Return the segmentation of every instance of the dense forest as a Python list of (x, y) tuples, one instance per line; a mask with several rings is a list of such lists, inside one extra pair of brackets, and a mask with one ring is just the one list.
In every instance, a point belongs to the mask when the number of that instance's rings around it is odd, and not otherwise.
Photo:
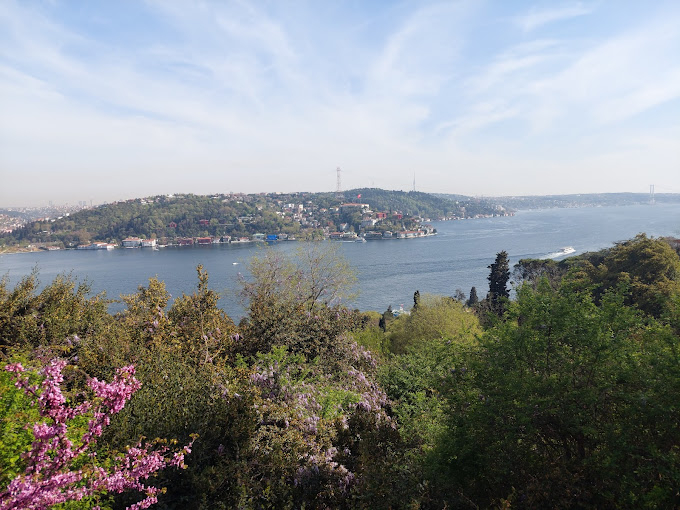
[(240, 291), (248, 315), (237, 325), (219, 309), (206, 272), (198, 266), (196, 291), (170, 302), (163, 283), (154, 279), (122, 299), (126, 309), (109, 315), (106, 295), (90, 295), (88, 286), (64, 275), (39, 291), (36, 273), (12, 287), (0, 283), (0, 339), (4, 370), (0, 374), (0, 508), (39, 508), (74, 499), (59, 508), (116, 508), (157, 502), (157, 508), (208, 509), (387, 508), (678, 508), (680, 502), (680, 258), (669, 242), (640, 235), (605, 250), (563, 260), (522, 260), (512, 269), (504, 252), (489, 262), (489, 293), (474, 289), (468, 298), (422, 295), (414, 288), (414, 304), (409, 314), (362, 312), (338, 306), (353, 289), (353, 270), (327, 244), (301, 244), (295, 257), (269, 251), (254, 260)]
[(355, 231), (359, 231), (362, 215), (359, 209), (354, 215), (337, 208), (345, 202), (358, 201), (369, 204), (373, 212), (401, 213), (417, 222), (421, 217), (435, 219), (450, 217), (473, 217), (478, 214), (489, 215), (497, 213), (499, 209), (496, 205), (475, 200), (455, 202), (424, 193), (393, 191), (374, 189), (358, 189), (346, 192), (340, 196), (334, 193), (259, 194), (251, 195), (240, 194), (205, 196), (187, 194), (167, 196), (163, 195), (108, 204), (58, 217), (30, 222), (21, 228), (0, 236), (0, 246), (25, 245), (29, 243), (70, 247), (95, 241), (118, 242), (127, 237), (138, 237), (150, 239), (174, 239), (184, 237), (197, 237), (248, 236), (256, 233), (271, 234), (284, 233), (306, 239), (322, 237), (324, 229), (334, 229), (344, 222), (350, 223)]

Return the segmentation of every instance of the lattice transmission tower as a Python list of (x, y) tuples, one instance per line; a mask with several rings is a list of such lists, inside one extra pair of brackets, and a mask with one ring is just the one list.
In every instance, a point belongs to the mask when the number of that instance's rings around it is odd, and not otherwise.
[(342, 198), (343, 195), (341, 183), (341, 168), (337, 166), (336, 172), (337, 176), (336, 195), (337, 198)]

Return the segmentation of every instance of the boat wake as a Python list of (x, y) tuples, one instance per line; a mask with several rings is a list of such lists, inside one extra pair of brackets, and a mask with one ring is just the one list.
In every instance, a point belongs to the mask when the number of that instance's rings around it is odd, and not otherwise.
[(569, 246), (570, 247), (565, 247), (561, 249), (558, 251), (550, 253), (540, 258), (545, 259), (554, 259), (572, 254), (576, 251), (573, 247)]

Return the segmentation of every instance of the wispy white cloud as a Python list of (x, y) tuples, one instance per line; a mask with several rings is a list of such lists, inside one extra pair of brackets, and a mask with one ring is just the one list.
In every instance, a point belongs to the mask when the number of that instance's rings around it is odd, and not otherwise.
[(369, 85), (379, 96), (388, 93), (400, 97), (428, 97), (438, 94), (445, 83), (455, 74), (456, 63), (459, 59), (464, 40), (462, 28), (475, 12), (475, 5), (470, 2), (458, 2), (427, 5), (413, 12), (402, 21), (398, 27), (387, 39), (380, 54), (371, 67)]
[(623, 121), (660, 104), (680, 97), (677, 77), (680, 64), (673, 65), (673, 55), (680, 51), (680, 33), (669, 28), (680, 22), (680, 15), (670, 19), (656, 20), (632, 31), (625, 32), (586, 49), (575, 58), (561, 71), (538, 80), (532, 85), (532, 93), (538, 98), (532, 117), (536, 128), (547, 127), (546, 123), (575, 117), (586, 126), (593, 122), (601, 124)]
[(587, 6), (579, 2), (574, 4), (547, 8), (548, 9), (533, 8), (526, 14), (516, 17), (516, 24), (525, 32), (529, 32), (545, 25), (555, 22), (569, 19), (590, 14), (594, 8), (593, 6)]

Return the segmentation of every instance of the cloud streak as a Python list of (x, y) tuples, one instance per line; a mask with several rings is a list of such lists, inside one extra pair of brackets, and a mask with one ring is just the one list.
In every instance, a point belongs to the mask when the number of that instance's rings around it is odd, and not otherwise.
[(526, 14), (516, 18), (516, 22), (521, 29), (525, 32), (529, 32), (549, 24), (557, 22), (571, 19), (589, 14), (593, 11), (593, 7), (587, 6), (579, 2), (571, 5), (556, 7), (552, 7), (548, 9), (541, 9), (533, 8)]

